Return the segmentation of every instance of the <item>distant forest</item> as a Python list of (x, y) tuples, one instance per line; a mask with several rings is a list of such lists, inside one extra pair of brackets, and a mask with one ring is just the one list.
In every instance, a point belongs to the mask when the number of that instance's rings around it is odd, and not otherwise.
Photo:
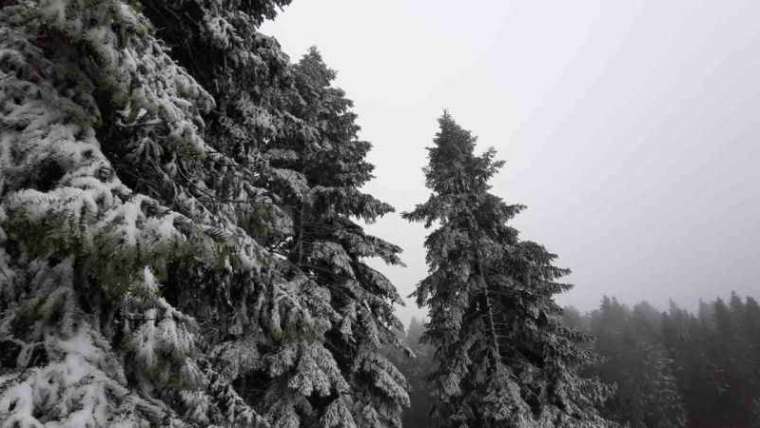
[[(645, 300), (631, 307), (609, 297), (604, 297), (598, 309), (584, 313), (573, 307), (564, 307), (563, 318), (566, 324), (588, 334), (587, 346), (598, 355), (598, 359), (585, 369), (587, 375), (599, 377), (604, 383), (615, 385), (615, 392), (602, 409), (604, 417), (635, 427), (743, 428), (760, 426), (760, 304), (752, 297), (741, 297), (733, 293), (727, 301), (721, 298), (708, 302), (701, 302), (695, 314), (670, 302), (668, 311), (660, 311)], [(423, 322), (414, 317), (402, 336), (417, 358), (407, 358), (398, 352), (390, 352), (392, 359), (409, 379), (411, 406), (403, 415), (404, 426), (437, 426), (429, 412), (433, 399), (429, 393), (425, 377), (432, 368), (433, 349), (420, 341), (424, 328)]]

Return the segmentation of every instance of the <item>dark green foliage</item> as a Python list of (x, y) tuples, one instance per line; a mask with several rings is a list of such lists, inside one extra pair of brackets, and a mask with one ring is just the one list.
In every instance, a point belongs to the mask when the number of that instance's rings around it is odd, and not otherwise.
[(496, 160), (493, 148), (478, 156), (474, 154), (475, 138), (445, 113), (439, 121), (440, 128), (429, 151), (429, 165), (425, 168), (426, 182), (432, 193), (427, 202), (404, 214), (405, 219), (438, 226), (426, 239), (429, 275), (420, 282), (414, 294), (419, 305), (428, 307), (430, 319), (422, 341), (434, 346), (436, 367), (432, 375), (436, 415), (448, 426), (603, 426), (606, 422), (596, 413), (595, 406), (606, 394), (604, 387), (592, 380), (582, 378), (576, 373), (579, 367), (590, 361), (591, 355), (579, 345), (582, 336), (565, 327), (558, 318), (561, 311), (552, 298), (571, 286), (556, 281), (569, 271), (553, 266), (555, 256), (538, 244), (518, 239), (518, 232), (507, 223), (524, 207), (508, 204), (489, 192), (489, 180), (504, 163)]
[(589, 368), (589, 372), (599, 376), (603, 381), (616, 384), (616, 392), (604, 408), (605, 415), (634, 427), (679, 427), (700, 428), (723, 427), (753, 427), (758, 425), (757, 411), (760, 394), (760, 313), (756, 300), (749, 296), (744, 300), (733, 293), (727, 305), (721, 298), (711, 303), (701, 303), (696, 315), (678, 307), (672, 301), (667, 312), (659, 312), (647, 303), (637, 304), (633, 310), (606, 296), (599, 309), (582, 317), (574, 310), (566, 311), (568, 324), (583, 327), (595, 337), (593, 350), (603, 357), (601, 362)]
[(632, 311), (615, 300), (605, 298), (600, 309), (592, 314), (590, 320), (590, 331), (596, 339), (594, 350), (604, 357), (603, 362), (595, 367), (593, 372), (606, 382), (614, 383), (617, 387), (615, 395), (606, 404), (604, 408), (605, 415), (622, 423), (628, 423), (633, 427), (683, 427), (686, 419), (681, 396), (675, 379), (673, 362), (662, 343), (662, 334), (659, 323), (660, 314), (650, 306), (646, 304), (637, 305)]
[(756, 301), (749, 297), (743, 302), (733, 293), (728, 306), (720, 298), (708, 305), (696, 316), (688, 314), (674, 306), (663, 318), (663, 327), (666, 332), (665, 343), (673, 355), (679, 372), (679, 381), (687, 407), (690, 427), (729, 426), (753, 426), (753, 402), (760, 398), (760, 331), (757, 327), (760, 319)]

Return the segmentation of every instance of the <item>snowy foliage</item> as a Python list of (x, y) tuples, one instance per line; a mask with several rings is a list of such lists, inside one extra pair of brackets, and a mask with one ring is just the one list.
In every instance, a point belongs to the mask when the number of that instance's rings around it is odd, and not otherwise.
[(488, 181), (503, 164), (493, 160), (495, 152), (490, 150), (479, 156), (474, 154), (475, 138), (467, 131), (458, 126), (447, 113), (439, 120), (440, 129), (429, 152), (429, 164), (425, 171), (428, 186), (433, 192), (428, 201), (403, 216), (410, 220), (424, 222), (427, 227), (439, 225), (426, 239), (429, 276), (420, 282), (415, 293), (419, 305), (429, 307), (430, 320), (422, 340), (435, 348), (436, 368), (431, 376), (438, 418), (447, 426), (491, 427), (608, 426), (594, 408), (606, 395), (606, 389), (594, 381), (578, 376), (578, 368), (592, 357), (578, 344), (582, 336), (563, 326), (558, 318), (560, 310), (553, 300), (554, 295), (570, 287), (555, 281), (568, 272), (551, 264), (555, 257), (538, 244), (518, 239), (518, 233), (507, 222), (524, 207), (507, 204), (489, 192)]
[[(367, 234), (352, 218), (371, 221), (392, 210), (390, 206), (358, 190), (371, 176), (372, 166), (363, 160), (371, 145), (356, 138), (355, 115), (350, 112), (351, 103), (341, 91), (330, 86), (335, 74), (324, 63), (316, 50), (312, 49), (294, 68), (294, 82), (299, 94), (293, 101), (292, 110), (296, 118), (311, 126), (311, 131), (291, 134), (274, 140), (268, 155), (271, 167), (292, 171), (291, 175), (308, 187), (303, 191), (291, 191), (298, 186), (280, 185), (278, 195), (289, 211), (294, 213), (294, 239), (277, 248), (321, 287), (330, 292), (330, 305), (337, 328), (326, 335), (326, 343), (337, 366), (350, 386), (342, 404), (329, 404), (329, 416), (320, 420), (329, 426), (352, 425), (371, 427), (399, 426), (402, 407), (410, 405), (404, 378), (378, 351), (385, 344), (399, 344), (393, 331), (401, 326), (393, 314), (392, 304), (402, 302), (392, 284), (379, 272), (369, 267), (362, 259), (366, 257), (378, 257), (389, 263), (399, 263), (399, 247)], [(340, 424), (334, 419), (350, 413), (353, 417)]]
[[(370, 144), (358, 141), (349, 102), (326, 79), (316, 80), (288, 60), (274, 40), (257, 32), (256, 27), (289, 1), (170, 0), (165, 2), (108, 0), (13, 0), (0, 5), (0, 347), (0, 421), (21, 426), (395, 426), (406, 399), (404, 378), (376, 353), (379, 346), (393, 339), (386, 331), (398, 324), (390, 306), (399, 300), (391, 283), (360, 260), (375, 255), (397, 264), (399, 248), (366, 234), (350, 218), (374, 219), (392, 208), (357, 190), (370, 176), (371, 166), (363, 160)], [(339, 182), (324, 182), (313, 173), (320, 170)]]

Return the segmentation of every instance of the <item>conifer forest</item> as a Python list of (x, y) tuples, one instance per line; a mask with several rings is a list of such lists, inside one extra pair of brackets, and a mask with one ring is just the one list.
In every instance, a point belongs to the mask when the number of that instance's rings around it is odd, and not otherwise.
[[(0, 0), (0, 428), (97, 427), (437, 428), (760, 428), (760, 284), (753, 295), (742, 281), (695, 289), (688, 295), (616, 295), (621, 288), (595, 289), (570, 272), (578, 259), (553, 253), (555, 222), (541, 213), (569, 216), (565, 229), (573, 230), (571, 208), (538, 206), (528, 211), (513, 191), (521, 181), (503, 179), (557, 159), (538, 155), (527, 168), (511, 162), (523, 153), (502, 141), (480, 141), (454, 102), (426, 112), (427, 139), (403, 138), (392, 170), (375, 154), (394, 142), (365, 140), (363, 117), (381, 113), (360, 109), (329, 62), (330, 45), (287, 54), (279, 34), (264, 30), (307, 0)], [(413, 77), (409, 56), (357, 47), (354, 62), (372, 56)], [(734, 249), (717, 249), (711, 261), (726, 272), (760, 263)], [(517, 195), (561, 185), (563, 169), (544, 184), (522, 188)], [(409, 195), (409, 204), (394, 203), (373, 182)], [(425, 161), (407, 172), (402, 158), (418, 148)], [(524, 234), (521, 218), (532, 217), (537, 225)], [(606, 238), (633, 252), (621, 234)], [(683, 236), (651, 235), (663, 242), (686, 240)], [(585, 305), (571, 293), (590, 295), (594, 305)], [(405, 133), (403, 122), (382, 127)], [(321, 31), (344, 31), (325, 21)], [(385, 95), (403, 99), (405, 87)], [(412, 281), (396, 272), (420, 272)], [(705, 237), (713, 224), (693, 230)], [(368, 78), (380, 81), (388, 75), (379, 71)]]

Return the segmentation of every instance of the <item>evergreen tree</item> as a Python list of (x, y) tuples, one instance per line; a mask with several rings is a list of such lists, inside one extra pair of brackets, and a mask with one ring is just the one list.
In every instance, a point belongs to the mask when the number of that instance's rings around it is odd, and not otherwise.
[(393, 313), (393, 303), (403, 304), (394, 287), (386, 277), (365, 263), (365, 258), (378, 257), (391, 264), (399, 264), (400, 247), (365, 233), (355, 219), (371, 222), (393, 210), (391, 206), (358, 189), (372, 178), (373, 166), (364, 160), (371, 144), (357, 138), (356, 116), (350, 109), (352, 105), (342, 90), (331, 86), (336, 73), (327, 67), (317, 50), (313, 48), (294, 66), (294, 79), (298, 97), (291, 101), (293, 115), (309, 126), (308, 132), (286, 135), (274, 140), (264, 153), (287, 185), (281, 186), (280, 194), (286, 207), (294, 215), (294, 237), (283, 247), (283, 254), (330, 295), (330, 306), (336, 317), (335, 325), (326, 335), (327, 345), (350, 388), (342, 396), (357, 425), (365, 427), (399, 426), (402, 408), (409, 405), (404, 376), (379, 351), (386, 344), (399, 344), (395, 331), (404, 329)]
[[(281, 187), (307, 188), (292, 170), (278, 168), (274, 142), (300, 134), (320, 141), (322, 123), (301, 116), (294, 103), (312, 89), (295, 84), (296, 71), (274, 40), (257, 32), (256, 27), (289, 0), (244, 2), (27, 0), (3, 3), (0, 12), (0, 110), (3, 122), (0, 140), (0, 414), (3, 423), (27, 426), (58, 422), (70, 426), (357, 426), (376, 414), (380, 424), (393, 425), (404, 399), (403, 380), (384, 360), (374, 358), (376, 346), (367, 330), (394, 321), (389, 309), (395, 290), (381, 275), (361, 282), (362, 286), (382, 285), (383, 289), (356, 295), (357, 312), (346, 311), (347, 298), (336, 295), (336, 287), (292, 260), (289, 246), (298, 239), (291, 202), (281, 195)], [(338, 335), (356, 347), (351, 354), (332, 349)], [(367, 167), (358, 157), (347, 156), (339, 161)], [(343, 268), (344, 260), (336, 256), (326, 268)], [(350, 267), (360, 272), (362, 265), (355, 256)]]
[(208, 365), (198, 320), (176, 308), (164, 287), (175, 270), (194, 268), (208, 272), (223, 272), (233, 263), (252, 276), (270, 261), (253, 242), (215, 213), (196, 206), (178, 178), (173, 200), (131, 190), (115, 170), (116, 158), (107, 156), (109, 145), (134, 147), (122, 162), (152, 165), (156, 172), (145, 180), (171, 180), (182, 173), (181, 169), (212, 151), (203, 138), (203, 113), (212, 110), (215, 101), (185, 70), (176, 65), (152, 29), (152, 25), (133, 5), (122, 2), (27, 1), (4, 4), (0, 12), (0, 41), (2, 45), (0, 90), (3, 118), (0, 176), (3, 263), (0, 335), (11, 355), (5, 355), (0, 400), (0, 420), (30, 427), (49, 421), (78, 426), (182, 424), (183, 420), (203, 424), (229, 422), (252, 425), (263, 421), (234, 391), (216, 382), (216, 371)]
[(517, 230), (507, 224), (523, 207), (519, 205), (509, 205), (489, 192), (489, 180), (504, 163), (494, 160), (495, 152), (492, 148), (481, 155), (474, 155), (475, 138), (456, 124), (447, 112), (439, 120), (440, 129), (429, 152), (429, 163), (425, 171), (426, 183), (433, 193), (427, 201), (403, 216), (409, 220), (424, 222), (427, 228), (438, 222), (438, 228), (426, 238), (429, 275), (420, 282), (414, 294), (419, 305), (428, 307), (430, 318), (423, 340), (435, 348), (436, 371), (431, 376), (437, 401), (436, 412), (444, 423), (453, 426), (487, 427), (492, 426), (603, 426), (607, 423), (598, 415), (595, 406), (606, 394), (606, 388), (595, 381), (578, 376), (578, 367), (590, 361), (591, 355), (578, 344), (583, 337), (565, 327), (559, 318), (561, 311), (553, 300), (554, 295), (571, 287), (556, 281), (569, 271), (553, 266), (554, 256), (537, 243), (519, 240)]

